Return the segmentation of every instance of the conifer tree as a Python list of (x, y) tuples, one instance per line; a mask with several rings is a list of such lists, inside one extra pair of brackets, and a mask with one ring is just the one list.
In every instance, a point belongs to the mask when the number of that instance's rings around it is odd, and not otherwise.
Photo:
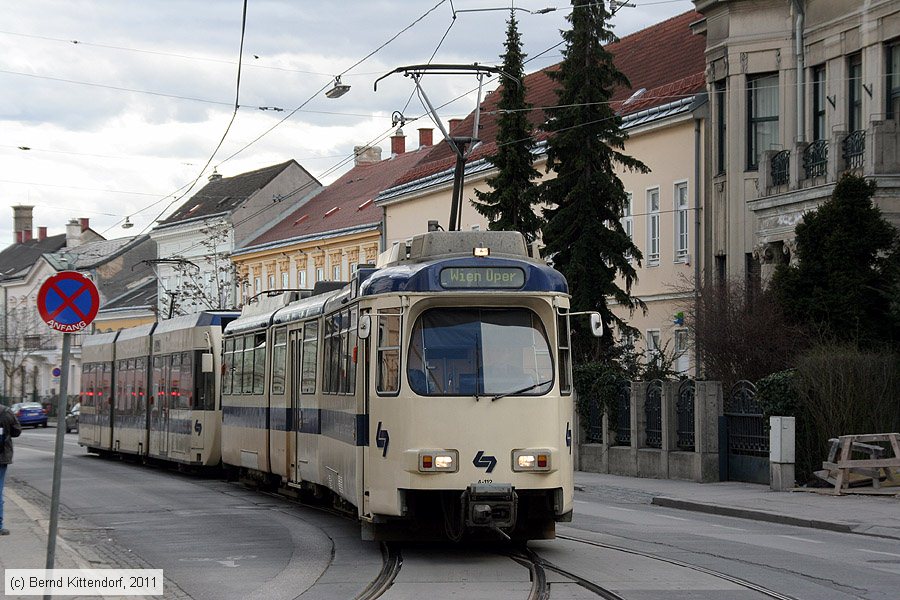
[(853, 174), (845, 174), (835, 186), (832, 196), (814, 211), (807, 213), (796, 227), (797, 265), (779, 265), (772, 281), (772, 286), (786, 314), (797, 322), (817, 327), (828, 337), (864, 345), (890, 343), (900, 349), (900, 317), (896, 295), (900, 287), (900, 232), (884, 219), (879, 208), (871, 202), (875, 192), (875, 183)]
[(606, 23), (610, 16), (603, 2), (589, 3), (573, 0), (573, 9), (568, 18), (573, 27), (562, 34), (566, 44), (559, 69), (548, 74), (562, 86), (557, 89), (558, 107), (549, 110), (546, 128), (549, 132), (547, 170), (556, 172), (556, 178), (546, 179), (540, 186), (540, 198), (548, 207), (543, 211), (547, 222), (543, 230), (545, 253), (568, 279), (573, 311), (591, 310), (600, 311), (604, 326), (602, 346), (608, 348), (613, 344), (613, 333), (608, 326), (614, 322), (623, 333), (635, 331), (609, 309), (607, 297), (630, 310), (646, 310), (644, 303), (630, 294), (637, 279), (635, 264), (639, 266), (643, 257), (620, 223), (627, 197), (623, 184), (616, 174), (617, 165), (644, 173), (650, 171), (642, 162), (621, 152), (627, 137), (610, 103), (616, 86), (630, 87), (628, 80), (613, 64), (613, 58), (603, 45), (617, 40)]
[(499, 91), (500, 97), (498, 104), (501, 113), (498, 119), (497, 153), (487, 158), (488, 162), (498, 169), (498, 174), (486, 179), (491, 191), (475, 190), (477, 200), (471, 201), (475, 209), (489, 220), (489, 230), (513, 230), (521, 232), (529, 244), (535, 240), (543, 222), (533, 207), (538, 202), (536, 181), (541, 175), (533, 166), (533, 156), (531, 152), (534, 143), (531, 138), (532, 130), (528, 117), (524, 79), (524, 55), (515, 17), (511, 10), (505, 45), (506, 50), (503, 56), (503, 72), (517, 80), (505, 79)]

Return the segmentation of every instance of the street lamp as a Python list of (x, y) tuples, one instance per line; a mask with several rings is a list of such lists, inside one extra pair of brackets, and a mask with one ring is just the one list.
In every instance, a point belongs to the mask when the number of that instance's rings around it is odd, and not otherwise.
[(350, 89), (350, 85), (341, 83), (341, 77), (339, 76), (335, 76), (334, 85), (332, 88), (325, 92), (326, 97), (330, 99), (335, 99), (340, 97), (347, 93)]

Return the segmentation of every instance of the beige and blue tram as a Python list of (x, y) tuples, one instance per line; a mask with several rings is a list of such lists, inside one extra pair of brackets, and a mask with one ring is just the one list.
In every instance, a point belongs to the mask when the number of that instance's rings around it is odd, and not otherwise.
[(246, 307), (244, 315), (226, 327), (223, 355), (223, 460), (226, 464), (292, 486), (330, 493), (344, 506), (352, 505), (362, 522), (364, 534), (383, 538), (440, 532), (454, 539), (474, 530), (524, 539), (553, 537), (556, 522), (570, 519), (573, 505), (573, 412), (567, 283), (560, 273), (527, 255), (523, 238), (515, 232), (431, 232), (413, 239), (411, 248), (376, 269), (360, 268), (353, 281), (342, 288), (299, 298), (281, 296), (281, 306)]
[(196, 467), (219, 466), (221, 457), (220, 434), (221, 417), (217, 404), (221, 366), (222, 327), (238, 315), (233, 312), (206, 311), (160, 322), (87, 337), (84, 344), (84, 370), (82, 388), (82, 403), (98, 398), (92, 405), (106, 404), (97, 426), (83, 428), (79, 442), (93, 452), (135, 456)]
[(120, 332), (113, 332), (84, 336), (82, 346), (82, 366), (79, 426), (79, 442), (93, 451), (108, 450), (112, 445), (112, 421), (113, 417), (112, 388), (115, 353), (115, 342)]

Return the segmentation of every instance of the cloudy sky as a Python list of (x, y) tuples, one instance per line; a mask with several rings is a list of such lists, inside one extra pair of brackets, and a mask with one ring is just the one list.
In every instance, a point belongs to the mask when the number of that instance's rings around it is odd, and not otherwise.
[[(0, 204), (0, 245), (12, 243), (12, 205), (34, 205), (35, 227), (47, 226), (51, 234), (62, 233), (69, 218), (89, 217), (93, 228), (110, 239), (143, 231), (186, 200), (177, 200), (197, 178), (196, 192), (214, 167), (226, 177), (294, 158), (326, 185), (350, 167), (353, 147), (375, 142), (389, 151), (392, 113), (400, 110), (411, 122), (406, 128), (410, 147), (417, 127), (432, 126), (409, 78), (393, 74), (373, 90), (374, 80), (399, 66), (431, 62), (499, 64), (508, 13), (508, 0), (343, 0), (248, 0), (237, 115), (219, 150), (213, 154), (232, 117), (236, 94), (243, 0), (0, 0)], [(516, 0), (515, 5), (529, 73), (560, 61), (560, 36), (570, 4), (563, 0)], [(443, 120), (466, 116), (475, 106), (473, 76), (428, 75), (422, 84)], [(623, 36), (692, 8), (690, 0), (633, 0), (613, 17), (616, 35)], [(340, 99), (326, 99), (324, 92), (339, 73), (352, 90)], [(135, 228), (120, 228), (127, 215)], [(558, 9), (543, 15), (531, 12), (546, 8)]]

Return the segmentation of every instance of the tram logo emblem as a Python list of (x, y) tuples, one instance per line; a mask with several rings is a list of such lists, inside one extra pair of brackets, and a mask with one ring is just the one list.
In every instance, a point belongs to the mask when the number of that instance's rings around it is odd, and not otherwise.
[(566, 440), (566, 444), (569, 449), (569, 452), (571, 455), (572, 451), (572, 432), (569, 421), (568, 423), (567, 421)]
[(203, 426), (199, 420), (196, 420), (195, 423), (194, 428), (195, 432), (199, 435), (201, 435), (202, 430)]
[(379, 421), (377, 426), (376, 437), (376, 445), (378, 449), (383, 449), (382, 456), (385, 458), (387, 453), (389, 444), (389, 435), (388, 430), (382, 428), (382, 423), (383, 422)]
[(486, 473), (491, 473), (494, 469), (497, 463), (497, 460), (495, 456), (485, 455), (483, 450), (479, 450), (476, 455), (473, 461), (473, 465), (478, 468), (486, 468)]

